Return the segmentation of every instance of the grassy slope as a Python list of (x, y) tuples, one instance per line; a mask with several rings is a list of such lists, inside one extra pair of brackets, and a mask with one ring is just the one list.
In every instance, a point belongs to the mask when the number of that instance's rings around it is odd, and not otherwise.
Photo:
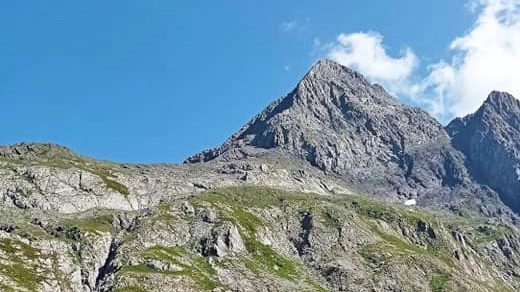
[[(298, 287), (305, 291), (327, 291), (331, 287), (298, 256), (261, 243), (257, 236), (260, 229), (278, 230), (281, 219), (297, 221), (303, 213), (312, 215), (315, 229), (333, 234), (342, 227), (346, 220), (373, 239), (365, 244), (354, 249), (354, 256), (360, 258), (369, 273), (366, 280), (378, 284), (396, 267), (414, 264), (422, 267), (428, 287), (433, 291), (444, 291), (461, 283), (471, 282), (482, 290), (495, 291), (513, 291), (509, 284), (504, 283), (490, 265), (486, 271), (496, 279), (485, 283), (467, 271), (452, 255), (454, 245), (461, 248), (460, 244), (453, 240), (452, 231), (464, 232), (471, 244), (478, 250), (513, 232), (510, 226), (475, 216), (460, 217), (446, 213), (386, 204), (366, 197), (353, 195), (328, 197), (257, 187), (241, 187), (211, 191), (192, 198), (191, 203), (197, 209), (203, 208), (215, 210), (218, 219), (217, 223), (230, 222), (236, 225), (248, 251), (234, 259), (215, 263), (221, 268), (234, 269), (258, 281), (278, 281)], [(146, 284), (175, 278), (184, 279), (184, 284), (195, 290), (209, 291), (217, 287), (228, 288), (220, 281), (214, 266), (196, 252), (196, 242), (190, 242), (182, 246), (154, 246), (135, 250), (132, 255), (143, 260), (143, 264), (125, 265), (117, 271), (116, 278), (121, 282), (115, 291), (146, 291)], [(0, 275), (6, 276), (20, 286), (32, 291), (45, 274), (35, 272), (37, 268), (26, 264), (38, 257), (38, 251), (28, 245), (18, 242), (7, 242), (7, 238), (0, 241), (0, 262), (7, 262), (0, 265)], [(111, 231), (111, 212), (106, 210), (77, 218), (55, 219), (67, 228), (77, 228), (83, 233), (91, 233)], [(193, 216), (172, 216), (169, 211), (177, 206), (179, 202), (161, 204), (141, 226), (149, 227), (158, 224), (192, 224)], [(45, 232), (30, 224), (20, 224), (15, 232), (20, 236), (44, 237)], [(145, 260), (158, 260), (179, 267), (179, 271), (159, 271), (145, 264)], [(274, 219), (263, 216), (274, 210), (283, 210), (284, 218)], [(345, 253), (337, 243), (330, 251), (331, 255)], [(418, 226), (429, 226), (435, 232), (433, 236)], [(130, 245), (138, 238), (129, 234), (126, 244)], [(399, 279), (405, 285), (413, 287), (414, 283)], [(407, 229), (410, 234), (404, 236), (403, 231)], [(66, 238), (53, 238), (57, 240), (71, 240)], [(490, 262), (482, 257), (481, 262)], [(22, 271), (26, 276), (20, 278)]]

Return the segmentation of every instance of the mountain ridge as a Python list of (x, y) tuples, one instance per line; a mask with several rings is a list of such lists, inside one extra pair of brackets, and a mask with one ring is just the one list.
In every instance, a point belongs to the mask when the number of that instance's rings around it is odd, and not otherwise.
[[(371, 84), (360, 74), (331, 60), (323, 60), (316, 63), (289, 94), (277, 100), (230, 137), (222, 146), (205, 151), (188, 158), (185, 163), (221, 160), (245, 159), (275, 149), (294, 155), (325, 172), (337, 174), (364, 192), (377, 195), (391, 201), (414, 199), (420, 204), (451, 208), (461, 203), (470, 204), (472, 192), (476, 201), (481, 200), (488, 215), (495, 212), (499, 204), (496, 192), (489, 188), (482, 188), (470, 174), (464, 152), (453, 146), (450, 135), (438, 121), (419, 108), (407, 106), (386, 92), (381, 86)], [(495, 104), (501, 104), (498, 97)], [(472, 206), (478, 209), (483, 206)]]
[(220, 146), (191, 157), (182, 164), (122, 164), (88, 158), (59, 145), (44, 143), (22, 143), (0, 148), (0, 291), (79, 291), (83, 292), (204, 291), (214, 292), (287, 291), (356, 291), (371, 292), (454, 291), (511, 292), (520, 290), (520, 222), (516, 207), (518, 164), (520, 103), (509, 94), (493, 91), (476, 113), (455, 120), (445, 127), (424, 111), (403, 104), (378, 85), (370, 83), (360, 74), (329, 60), (317, 62), (289, 94), (275, 101)]
[[(520, 103), (510, 94), (494, 91), (488, 97), (479, 111), (467, 117), (455, 119), (445, 127), (421, 109), (407, 106), (389, 94), (379, 85), (370, 83), (360, 74), (331, 60), (320, 60), (308, 71), (292, 92), (272, 103), (220, 146), (197, 154), (186, 159), (185, 163), (219, 160), (223, 163), (263, 156), (274, 150), (299, 158), (326, 173), (338, 175), (348, 184), (366, 193), (376, 195), (390, 201), (403, 201), (414, 199), (421, 205), (457, 209), (460, 204), (473, 205), (472, 209), (482, 209), (486, 215), (495, 216), (503, 207), (495, 197), (500, 197), (511, 209), (518, 211), (514, 197), (514, 189), (508, 190), (506, 196), (502, 187), (483, 179), (471, 164), (471, 153), (458, 142), (460, 138), (454, 126), (492, 109), (505, 115), (512, 109), (508, 119), (513, 122), (512, 128), (518, 127), (520, 119)], [(36, 158), (57, 155), (73, 156), (77, 154), (65, 147), (50, 143), (22, 143), (0, 148), (0, 155), (6, 158), (29, 157)], [(503, 180), (500, 185), (508, 185)], [(475, 193), (473, 198), (468, 193)]]

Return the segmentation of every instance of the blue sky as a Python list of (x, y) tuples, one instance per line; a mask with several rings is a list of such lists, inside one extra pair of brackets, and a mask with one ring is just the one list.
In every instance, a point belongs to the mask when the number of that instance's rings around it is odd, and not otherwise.
[[(0, 99), (2, 104), (0, 145), (25, 141), (40, 141), (60, 143), (86, 155), (123, 162), (180, 162), (186, 157), (203, 149), (217, 146), (272, 101), (291, 90), (313, 63), (320, 58), (333, 58), (368, 75), (372, 81), (382, 83), (406, 102), (422, 106), (442, 119), (460, 112), (448, 110), (444, 104), (459, 88), (442, 91), (449, 82), (431, 81), (433, 75), (448, 78), (433, 69), (436, 65), (445, 64), (448, 74), (462, 71), (452, 58), (465, 52), (450, 46), (457, 37), (470, 35), (486, 7), (502, 0), (483, 0), (480, 8), (463, 1), (382, 1), (378, 0), (358, 1), (182, 1), (155, 0), (151, 1), (116, 0), (110, 1), (27, 1), (6, 1), (0, 11)], [(396, 80), (373, 65), (386, 63), (404, 67), (403, 75)], [(371, 60), (349, 55), (353, 49), (368, 43), (377, 52)], [(406, 50), (414, 64), (402, 64)], [(443, 98), (443, 106), (429, 101)], [(362, 38), (351, 38), (357, 32)]]

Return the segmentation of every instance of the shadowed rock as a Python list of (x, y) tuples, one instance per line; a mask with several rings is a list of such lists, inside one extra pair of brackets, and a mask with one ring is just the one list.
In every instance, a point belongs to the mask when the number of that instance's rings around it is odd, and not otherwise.
[(465, 117), (453, 120), (446, 128), (452, 139), (453, 145), (467, 156), (467, 164), (473, 175), (480, 183), (487, 185), (496, 190), (504, 202), (516, 212), (520, 212), (520, 102), (509, 93), (493, 91), (484, 103), (476, 112)]

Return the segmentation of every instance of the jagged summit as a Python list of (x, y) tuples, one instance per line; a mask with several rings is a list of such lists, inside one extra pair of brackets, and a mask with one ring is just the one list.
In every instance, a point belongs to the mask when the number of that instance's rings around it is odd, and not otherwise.
[(462, 127), (469, 127), (473, 129), (484, 123), (491, 127), (500, 126), (500, 124), (505, 123), (515, 128), (520, 128), (520, 122), (519, 118), (520, 110), (520, 101), (510, 94), (511, 93), (496, 91), (492, 91), (477, 111), (464, 117), (459, 117), (450, 122), (446, 128), (451, 137), (456, 136), (460, 131)]
[[(296, 148), (303, 145), (290, 145), (297, 143), (304, 142), (305, 138), (311, 134), (323, 134), (327, 128), (332, 128), (331, 133), (346, 127), (346, 121), (359, 115), (361, 111), (366, 112), (372, 112), (371, 109), (361, 109), (365, 107), (375, 105), (388, 106), (388, 110), (382, 109), (385, 113), (401, 104), (378, 86), (373, 86), (360, 74), (331, 60), (321, 60), (315, 64), (297, 85), (295, 89), (287, 95), (274, 102), (225, 142), (222, 147), (206, 151), (188, 158), (188, 162), (208, 161), (230, 151), (235, 146), (241, 146), (248, 145), (268, 149), (282, 146)], [(235, 155), (244, 155), (243, 151), (231, 151)]]
[(520, 101), (515, 98), (514, 96), (507, 92), (496, 91), (492, 91), (488, 96), (484, 103), (484, 105), (489, 105), (494, 107), (498, 110), (500, 111), (507, 110), (511, 109), (512, 107), (519, 108), (520, 108)]
[(493, 123), (499, 126), (503, 123), (507, 124), (511, 127), (516, 130), (520, 130), (520, 101), (510, 94), (505, 92), (492, 91), (479, 111), (477, 111), (476, 116), (480, 115), (482, 119), (493, 121)]
[(349, 68), (338, 63), (332, 60), (327, 59), (323, 59), (315, 63), (303, 78), (304, 79), (308, 78), (315, 79), (329, 80), (330, 81), (335, 80), (356, 79), (362, 83), (369, 84), (369, 83), (362, 74), (354, 71)]

